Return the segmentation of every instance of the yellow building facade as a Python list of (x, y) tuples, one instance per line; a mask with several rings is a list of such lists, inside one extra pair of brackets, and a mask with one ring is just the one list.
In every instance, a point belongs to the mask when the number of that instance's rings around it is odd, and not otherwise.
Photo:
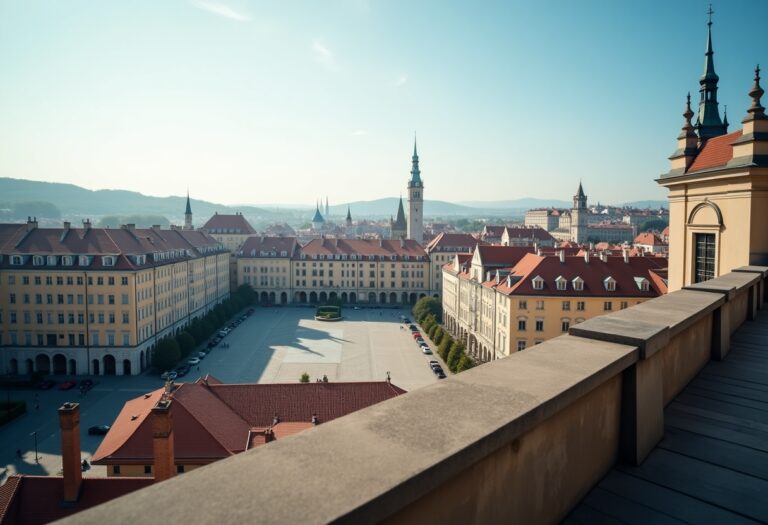
[(10, 374), (28, 374), (34, 372), (75, 375), (88, 374), (137, 374), (146, 369), (157, 341), (164, 336), (174, 334), (229, 295), (229, 255), (220, 244), (202, 232), (135, 228), (129, 225), (120, 229), (82, 228), (39, 228), (31, 219), (26, 225), (10, 224), (0, 225), (0, 338), (3, 372)]

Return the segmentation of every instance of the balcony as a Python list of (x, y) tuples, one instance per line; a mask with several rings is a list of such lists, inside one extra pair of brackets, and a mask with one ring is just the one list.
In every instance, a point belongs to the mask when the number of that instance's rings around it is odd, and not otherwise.
[(663, 517), (686, 521), (768, 521), (768, 461), (768, 318), (756, 319), (764, 300), (767, 267), (746, 267), (715, 279), (572, 327), (569, 334), (296, 435), (176, 477), (71, 517), (71, 523), (101, 523), (173, 516), (173, 521), (236, 523), (539, 523), (612, 521), (617, 512), (630, 521), (649, 524)]

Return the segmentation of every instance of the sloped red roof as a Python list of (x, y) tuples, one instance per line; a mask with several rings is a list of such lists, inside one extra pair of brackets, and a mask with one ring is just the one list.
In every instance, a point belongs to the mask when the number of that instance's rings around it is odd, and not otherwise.
[[(288, 257), (292, 257), (299, 246), (294, 237), (278, 237), (254, 236), (247, 239), (238, 252), (238, 256), (243, 257), (286, 257), (280, 254), (285, 252)], [(273, 253), (276, 255), (264, 255)]]
[(117, 477), (99, 478), (86, 477), (82, 479), (80, 496), (77, 502), (73, 504), (63, 505), (63, 478), (59, 476), (25, 476), (10, 476), (4, 485), (0, 486), (0, 523), (4, 525), (31, 525), (46, 524), (79, 512), (148, 486), (154, 482), (153, 478), (140, 477), (128, 478)]
[[(655, 297), (664, 293), (657, 285), (656, 281), (651, 278), (650, 271), (666, 268), (668, 259), (652, 257), (630, 257), (626, 263), (623, 257), (608, 256), (605, 263), (598, 257), (590, 257), (587, 263), (583, 257), (565, 257), (565, 262), (561, 262), (558, 256), (541, 256), (529, 254), (510, 270), (513, 277), (511, 286), (507, 286), (506, 280), (502, 280), (496, 289), (505, 294), (578, 297), (582, 296)], [(644, 292), (637, 284), (635, 278), (646, 278), (649, 282), (649, 290)], [(604, 282), (609, 276), (616, 281), (615, 291), (607, 291)], [(573, 290), (572, 280), (579, 277), (584, 281), (582, 291)], [(556, 279), (562, 276), (567, 282), (566, 290), (557, 290)], [(544, 281), (542, 289), (534, 289), (532, 280), (539, 275)]]
[(687, 173), (723, 166), (733, 158), (733, 150), (732, 143), (742, 136), (742, 130), (738, 130), (729, 134), (716, 137), (707, 140), (703, 147), (696, 157), (687, 171)]
[(443, 233), (439, 234), (425, 246), (427, 252), (440, 251), (472, 251), (477, 244), (484, 244), (484, 242), (469, 234), (455, 233)]
[[(379, 382), (263, 384), (224, 384), (208, 375), (208, 382), (200, 381), (176, 385), (171, 394), (171, 413), (174, 436), (174, 454), (179, 461), (205, 463), (244, 451), (247, 447), (268, 441), (256, 435), (272, 427), (276, 415), (282, 427), (273, 429), (275, 438), (283, 437), (312, 426), (313, 415), (323, 423), (404, 393), (403, 389), (385, 381)], [(93, 464), (149, 464), (153, 456), (152, 432), (150, 412), (163, 393), (162, 387), (146, 396), (127, 401), (93, 457)]]
[(228, 233), (235, 234), (253, 234), (257, 233), (241, 213), (233, 214), (220, 214), (216, 213), (200, 228), (211, 233), (224, 234)]
[(514, 265), (519, 261), (527, 254), (536, 252), (533, 247), (518, 247), (508, 246), (486, 245), (481, 245), (476, 248), (479, 251), (481, 260), (484, 266), (506, 266), (510, 267)]
[(654, 246), (666, 245), (666, 243), (660, 238), (658, 234), (651, 232), (645, 232), (638, 235), (634, 240), (634, 244), (638, 244)]
[(540, 241), (555, 242), (554, 237), (546, 230), (540, 227), (515, 226), (517, 227), (506, 227), (507, 234), (510, 238), (533, 239)]
[(374, 256), (386, 257), (397, 256), (422, 257), (426, 258), (427, 254), (422, 246), (414, 240), (410, 240), (354, 239), (313, 239), (298, 251), (308, 257), (315, 255), (331, 256), (340, 255)]

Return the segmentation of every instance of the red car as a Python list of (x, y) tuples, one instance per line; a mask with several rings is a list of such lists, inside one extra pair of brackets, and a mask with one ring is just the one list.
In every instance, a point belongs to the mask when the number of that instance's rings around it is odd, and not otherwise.
[(59, 390), (69, 390), (75, 387), (77, 382), (70, 380), (63, 383), (59, 386)]
[(412, 335), (414, 339), (416, 339), (422, 337), (420, 332), (412, 332)]

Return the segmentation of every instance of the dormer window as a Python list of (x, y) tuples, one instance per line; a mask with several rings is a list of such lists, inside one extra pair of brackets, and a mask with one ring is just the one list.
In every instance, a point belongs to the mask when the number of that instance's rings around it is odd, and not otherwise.
[(616, 280), (609, 276), (603, 281), (605, 289), (608, 291), (615, 291), (616, 287)]
[(583, 291), (584, 283), (583, 279), (577, 276), (577, 277), (572, 280), (572, 284), (574, 291)]
[(85, 255), (81, 255), (80, 257), (79, 255), (78, 262), (79, 266), (89, 266), (90, 262), (90, 257)]
[(57, 263), (57, 257), (53, 255), (49, 255), (48, 257), (47, 255), (47, 265), (50, 266), (55, 266)]
[(23, 263), (23, 256), (14, 255), (12, 256), (11, 257), (11, 265), (22, 265)]
[(106, 267), (111, 267), (115, 265), (115, 261), (116, 257), (112, 256), (103, 256), (102, 259), (102, 265)]
[(73, 258), (70, 256), (62, 256), (61, 263), (62, 265), (67, 266), (72, 266), (73, 264)]
[(33, 265), (36, 266), (41, 266), (45, 264), (45, 258), (42, 256), (37, 255), (33, 256)]
[(567, 281), (564, 277), (560, 276), (558, 276), (555, 280), (557, 290), (562, 291), (568, 290), (567, 289)]
[(647, 279), (640, 277), (635, 277), (635, 281), (637, 285), (639, 290), (645, 292), (649, 291), (649, 282)]
[(280, 254), (281, 257), (286, 257), (287, 255), (287, 251), (281, 251)]
[(543, 290), (544, 284), (544, 280), (541, 276), (537, 275), (537, 276), (533, 278), (532, 282), (534, 290)]

